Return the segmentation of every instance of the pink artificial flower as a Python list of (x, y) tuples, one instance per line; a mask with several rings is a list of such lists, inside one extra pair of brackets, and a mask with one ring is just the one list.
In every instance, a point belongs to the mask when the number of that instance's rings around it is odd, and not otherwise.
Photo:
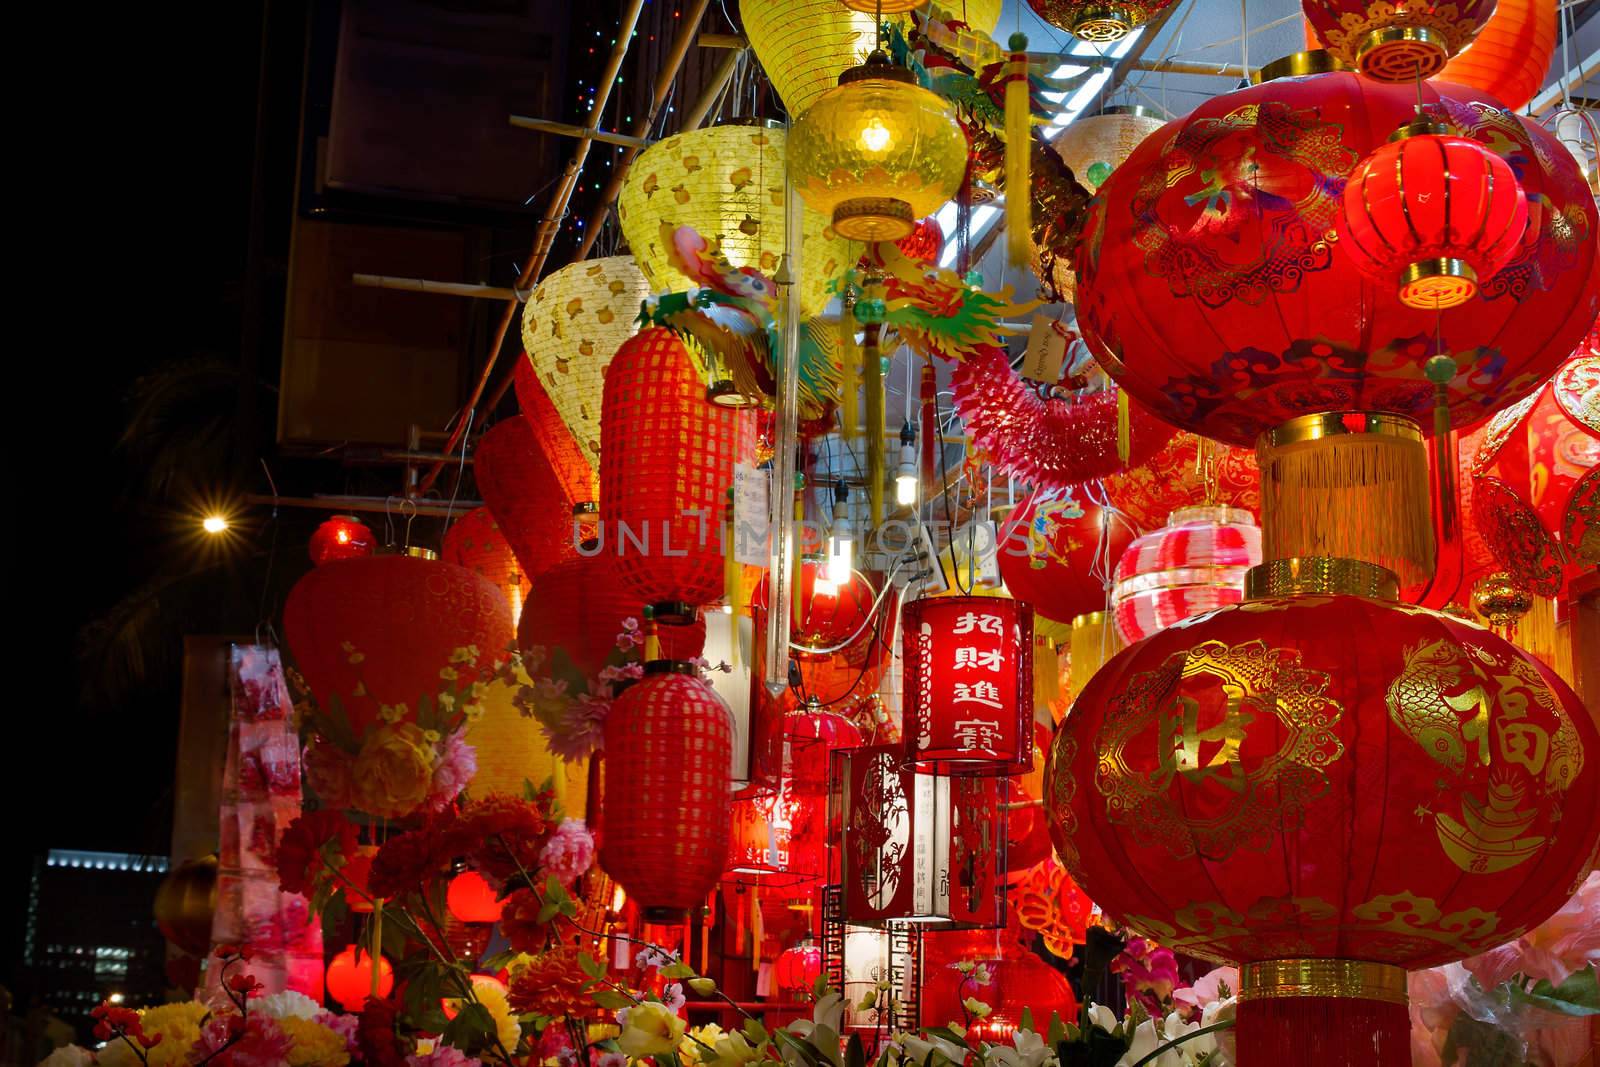
[(1133, 937), (1111, 964), (1111, 972), (1121, 974), (1128, 996), (1139, 1001), (1153, 1017), (1158, 1018), (1165, 1014), (1164, 1005), (1171, 997), (1178, 980), (1176, 959), (1172, 951), (1140, 937)]
[(457, 731), (443, 740), (431, 778), (429, 792), (423, 806), (427, 810), (438, 812), (445, 811), (467, 785), (477, 771), (475, 749), (464, 740), (464, 731)]
[(438, 1045), (433, 1052), (425, 1054), (409, 1054), (405, 1061), (406, 1067), (480, 1067), (482, 1061), (475, 1057), (470, 1057), (452, 1046), (446, 1045)]
[(1200, 1017), (1206, 1007), (1212, 1003), (1238, 994), (1240, 983), (1240, 976), (1237, 968), (1229, 966), (1216, 968), (1196, 980), (1192, 986), (1175, 990), (1172, 994), (1172, 999), (1189, 1021)]
[(640, 628), (639, 619), (629, 616), (622, 621), (622, 631), (616, 636), (616, 647), (621, 651), (626, 652), (644, 643), (644, 635)]
[(541, 719), (541, 728), (552, 754), (569, 761), (582, 760), (604, 749), (604, 725), (611, 706), (610, 701), (587, 694), (582, 694), (553, 713), (554, 723)]
[(336, 745), (317, 738), (308, 743), (304, 753), (304, 771), (306, 783), (322, 802), (323, 806), (330, 810), (348, 809), (354, 806), (351, 791), (352, 758)]
[(595, 858), (595, 840), (582, 819), (565, 818), (540, 852), (539, 861), (543, 873), (555, 876), (562, 885), (570, 886), (593, 865)]
[(665, 985), (661, 994), (661, 1001), (666, 1008), (675, 1014), (682, 1014), (686, 1001), (686, 997), (684, 993), (682, 983), (674, 982)]
[(338, 1014), (325, 1010), (318, 1013), (313, 1021), (334, 1031), (344, 1038), (347, 1052), (353, 1057), (359, 1056), (361, 1050), (358, 1036), (359, 1024), (359, 1015)]
[(1572, 974), (1591, 965), (1600, 966), (1600, 872), (1591, 873), (1572, 898), (1547, 920), (1515, 941), (1462, 962), (1486, 992), (1518, 973), (1559, 984)]
[[(275, 1021), (257, 1013), (251, 1013), (247, 1019), (235, 1014), (214, 1015), (202, 1026), (200, 1038), (189, 1053), (190, 1064), (207, 1063), (216, 1067), (280, 1067), (288, 1062), (293, 1043)], [(242, 1030), (244, 1036), (229, 1046), (228, 1041)]]

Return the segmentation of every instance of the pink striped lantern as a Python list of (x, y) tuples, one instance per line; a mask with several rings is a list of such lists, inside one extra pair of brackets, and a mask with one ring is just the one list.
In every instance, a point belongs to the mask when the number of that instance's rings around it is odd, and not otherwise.
[(1248, 511), (1218, 504), (1180, 508), (1171, 513), (1167, 525), (1136, 538), (1122, 555), (1114, 572), (1112, 607), (1114, 623), (1124, 642), (1133, 643), (1186, 618), (1242, 601), (1246, 570), (1262, 562), (1261, 532)]

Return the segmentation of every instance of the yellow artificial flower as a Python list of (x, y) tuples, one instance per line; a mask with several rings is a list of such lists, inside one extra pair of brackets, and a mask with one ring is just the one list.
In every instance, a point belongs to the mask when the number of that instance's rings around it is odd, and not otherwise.
[(715, 1049), (718, 1041), (725, 1033), (718, 1024), (712, 1022), (688, 1031), (678, 1047), (679, 1057), (684, 1064), (698, 1064), (702, 1062), (702, 1057), (709, 1054), (706, 1049)]
[(473, 979), (474, 994), (479, 1003), (486, 1009), (494, 1022), (498, 1039), (508, 1053), (515, 1053), (521, 1038), (520, 1024), (510, 1005), (506, 988), (495, 978), (475, 975)]
[[(184, 1067), (188, 1062), (188, 1053), (200, 1036), (201, 1021), (210, 1013), (206, 1005), (193, 1001), (151, 1007), (139, 1012), (141, 1025), (147, 1035), (161, 1035), (162, 1041), (146, 1053), (150, 1067)], [(139, 1058), (125, 1042), (119, 1039), (97, 1053), (97, 1062), (105, 1067), (139, 1067)]]
[(293, 1042), (288, 1061), (288, 1067), (345, 1067), (350, 1059), (344, 1037), (330, 1028), (314, 1021), (294, 1016), (286, 1016), (276, 1020), (277, 1024)]
[(991, 1006), (972, 997), (967, 997), (962, 1002), (964, 1007), (974, 1019), (981, 1019), (987, 1017), (992, 1011)]
[(484, 705), (477, 703), (469, 703), (463, 707), (463, 715), (468, 722), (475, 722), (479, 720), (485, 712)]
[(427, 744), (422, 730), (412, 723), (402, 722), (379, 726), (369, 731), (352, 767), (351, 790), (355, 807), (370, 814), (391, 818), (400, 818), (412, 813), (426, 798), (431, 783), (434, 755), (432, 747)]
[(673, 1052), (682, 1040), (685, 1030), (685, 1022), (661, 1002), (649, 1001), (629, 1008), (626, 1022), (618, 1041), (619, 1049), (628, 1056), (637, 1058)]
[(761, 1058), (761, 1052), (749, 1043), (742, 1032), (732, 1031), (719, 1038), (715, 1043), (716, 1055), (718, 1067), (735, 1067), (754, 1062)]
[(453, 710), (456, 700), (455, 696), (447, 692), (440, 692), (437, 696), (436, 700), (437, 704), (441, 711), (449, 712)]
[(444, 666), (439, 671), (439, 678), (446, 681), (453, 681), (457, 680), (459, 676), (457, 671), (452, 666)]

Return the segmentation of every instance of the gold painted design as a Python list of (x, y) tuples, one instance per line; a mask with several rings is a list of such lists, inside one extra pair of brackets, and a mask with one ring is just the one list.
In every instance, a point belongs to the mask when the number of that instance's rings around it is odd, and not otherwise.
[(1241, 966), (1239, 997), (1240, 1001), (1270, 999), (1312, 997), (1373, 1000), (1402, 1005), (1407, 1004), (1407, 983), (1405, 969), (1389, 964), (1356, 960), (1316, 958), (1258, 960)]
[[(1426, 5), (1376, 0), (1361, 11), (1347, 11), (1340, 16), (1338, 28), (1319, 29), (1319, 37), (1335, 56), (1346, 63), (1359, 64), (1363, 72), (1386, 81), (1403, 80), (1417, 76), (1415, 66), (1374, 62), (1370, 54), (1361, 55), (1363, 46), (1374, 47), (1373, 34), (1378, 31), (1400, 29), (1420, 30), (1424, 32), (1388, 42), (1397, 46), (1424, 40), (1436, 41), (1443, 54), (1438, 65), (1470, 43), (1488, 16), (1476, 3)], [(1424, 66), (1420, 76), (1427, 77), (1438, 69)], [(1424, 57), (1421, 51), (1411, 56), (1413, 63)]]
[[(1125, 691), (1111, 700), (1096, 740), (1095, 786), (1105, 798), (1108, 816), (1142, 844), (1162, 848), (1175, 860), (1196, 856), (1222, 861), (1240, 847), (1265, 849), (1269, 834), (1297, 832), (1308, 807), (1329, 788), (1325, 768), (1345, 753), (1336, 732), (1344, 709), (1327, 694), (1330, 675), (1303, 667), (1299, 649), (1270, 648), (1259, 639), (1233, 646), (1211, 640), (1169, 657), (1159, 668), (1133, 676)], [(1246, 765), (1240, 759), (1241, 746), (1253, 726), (1262, 738), (1282, 736), (1277, 752)]]
[(1364, 561), (1344, 558), (1319, 556), (1286, 558), (1271, 560), (1250, 569), (1246, 574), (1245, 595), (1248, 601), (1291, 598), (1299, 600), (1309, 596), (1351, 595), (1394, 602), (1398, 600), (1398, 578), (1391, 570)]

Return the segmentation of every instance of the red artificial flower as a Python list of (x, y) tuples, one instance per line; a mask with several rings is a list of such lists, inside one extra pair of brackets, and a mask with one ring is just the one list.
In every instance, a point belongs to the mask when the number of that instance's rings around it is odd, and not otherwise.
[(517, 1013), (534, 1013), (555, 1018), (565, 1017), (582, 1018), (594, 1011), (595, 1005), (591, 995), (585, 991), (587, 980), (579, 964), (576, 952), (566, 949), (557, 949), (538, 955), (519, 972), (509, 991), (509, 1002)]
[(534, 954), (542, 952), (547, 948), (550, 938), (550, 921), (539, 921), (538, 915), (544, 903), (543, 897), (533, 889), (522, 888), (513, 892), (504, 900), (500, 921), (501, 931), (515, 952)]
[(323, 810), (300, 815), (287, 827), (279, 841), (276, 862), (280, 886), (284, 892), (309, 894), (327, 871), (323, 851), (325, 845), (336, 843), (338, 852), (345, 856), (353, 854), (357, 846), (356, 827), (341, 812)]
[(418, 828), (391, 838), (382, 845), (373, 859), (368, 880), (368, 887), (373, 896), (388, 899), (418, 890), (448, 869), (454, 857), (467, 848), (452, 814), (430, 817)]
[(370, 1067), (404, 1067), (405, 1059), (396, 1030), (398, 1019), (398, 1009), (392, 1002), (369, 996), (359, 1016), (357, 1036), (363, 1060)]
[(543, 794), (536, 802), (505, 794), (492, 793), (467, 805), (460, 813), (459, 822), (463, 839), (469, 843), (469, 861), (482, 873), (503, 883), (525, 871), (531, 876), (538, 868), (538, 858), (552, 828), (546, 815), (550, 802), (550, 794)]

